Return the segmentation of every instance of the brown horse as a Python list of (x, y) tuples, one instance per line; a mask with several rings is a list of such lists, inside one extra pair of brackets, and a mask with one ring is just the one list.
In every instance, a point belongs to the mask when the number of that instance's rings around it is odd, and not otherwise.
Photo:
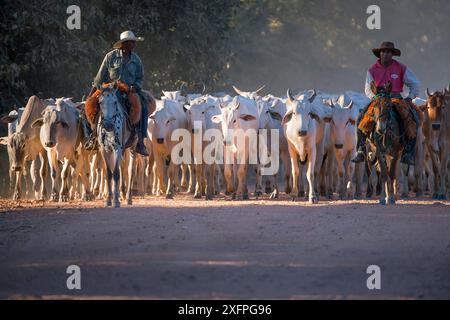
[(384, 91), (377, 93), (377, 87), (373, 81), (371, 87), (372, 91), (376, 96), (373, 102), (373, 109), (375, 125), (370, 144), (370, 150), (376, 155), (377, 163), (381, 172), (381, 191), (379, 203), (385, 206), (387, 201), (394, 206), (396, 201), (397, 185), (397, 175), (399, 159), (403, 150), (402, 137), (399, 120), (401, 121), (396, 113), (394, 104), (390, 96), (393, 85), (389, 82), (384, 86)]

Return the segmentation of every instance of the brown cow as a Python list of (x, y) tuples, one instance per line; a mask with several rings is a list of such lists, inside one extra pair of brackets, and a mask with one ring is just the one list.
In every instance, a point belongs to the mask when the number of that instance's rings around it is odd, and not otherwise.
[(450, 107), (448, 99), (446, 101), (445, 92), (436, 91), (432, 95), (427, 88), (427, 104), (421, 107), (421, 108), (424, 113), (424, 120), (423, 129), (426, 139), (426, 144), (431, 157), (434, 175), (434, 183), (433, 198), (441, 200), (446, 199), (446, 176), (447, 164), (450, 147), (450, 130), (449, 126), (450, 116)]

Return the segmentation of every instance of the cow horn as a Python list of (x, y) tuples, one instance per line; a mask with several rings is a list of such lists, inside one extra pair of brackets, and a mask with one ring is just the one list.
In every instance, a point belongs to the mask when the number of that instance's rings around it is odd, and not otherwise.
[(317, 95), (317, 93), (315, 89), (313, 89), (312, 95), (311, 95), (309, 99), (308, 99), (311, 104), (315, 99)]
[(347, 106), (347, 107), (345, 108), (350, 109), (352, 108), (354, 103), (352, 102), (354, 101), (350, 101), (350, 102)]
[(244, 92), (237, 88), (238, 87), (233, 86), (234, 91), (239, 95), (241, 95), (246, 94)]
[(428, 99), (431, 95), (432, 96), (429, 91), (429, 87), (428, 89), (427, 87), (426, 92)]
[(267, 85), (263, 85), (263, 86), (256, 90), (255, 93), (258, 94), (259, 94), (259, 92), (263, 90), (266, 86)]
[(206, 90), (206, 86), (204, 82), (202, 80), (202, 87), (203, 85), (202, 94), (205, 94)]
[(295, 99), (292, 95), (289, 87), (287, 90), (287, 96), (290, 103), (294, 102), (295, 100)]
[(182, 94), (186, 86), (186, 82), (182, 82), (182, 83), (179, 88), (179, 90)]

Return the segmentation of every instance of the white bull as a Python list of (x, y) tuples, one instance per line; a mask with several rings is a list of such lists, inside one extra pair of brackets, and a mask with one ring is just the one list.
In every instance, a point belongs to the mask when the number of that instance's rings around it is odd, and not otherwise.
[[(222, 132), (225, 143), (225, 150), (224, 175), (226, 183), (226, 194), (232, 194), (236, 200), (249, 199), (247, 185), (247, 173), (249, 161), (249, 153), (253, 158), (254, 165), (258, 167), (257, 151), (258, 153), (257, 142), (257, 136), (259, 124), (256, 101), (242, 97), (235, 97), (230, 103), (220, 109), (222, 114), (211, 117), (214, 123), (221, 124)], [(235, 184), (236, 179), (237, 180), (237, 188)], [(255, 189), (255, 194), (259, 191)]]
[(326, 161), (327, 193), (328, 198), (331, 199), (333, 194), (331, 189), (332, 183), (332, 176), (335, 172), (334, 165), (337, 164), (338, 181), (339, 179), (338, 188), (339, 197), (342, 201), (346, 196), (347, 192), (349, 197), (353, 197), (352, 190), (352, 182), (355, 165), (350, 160), (356, 149), (355, 123), (357, 114), (353, 108), (353, 101), (349, 101), (347, 96), (342, 94), (336, 102), (331, 99), (326, 101), (330, 108), (328, 114), (324, 119), (327, 124), (325, 132), (326, 149), (327, 157)]
[[(174, 185), (175, 181), (178, 177), (178, 165), (171, 158), (172, 152), (174, 148), (180, 142), (177, 140), (173, 141), (172, 135), (176, 129), (185, 129), (188, 133), (188, 121), (185, 113), (181, 105), (177, 101), (171, 100), (156, 100), (156, 111), (150, 116), (149, 127), (149, 136), (151, 139), (156, 167), (156, 172), (160, 189), (166, 192), (166, 198), (171, 199), (174, 194)], [(169, 159), (169, 164), (166, 175), (165, 161)], [(164, 176), (168, 176), (167, 188), (164, 180)], [(191, 157), (189, 147), (189, 154), (183, 154), (182, 157)]]
[[(76, 180), (80, 175), (83, 186), (83, 200), (90, 200), (89, 173), (89, 163), (87, 155), (83, 153), (80, 142), (81, 138), (81, 134), (79, 126), (79, 112), (74, 103), (69, 99), (60, 98), (56, 100), (55, 104), (47, 106), (43, 112), (42, 117), (35, 120), (32, 124), (32, 128), (40, 128), (40, 139), (42, 144), (46, 150), (51, 169), (52, 189), (52, 200), (55, 201), (59, 200), (64, 202), (69, 200), (69, 185), (68, 181), (71, 165), (75, 169), (72, 173), (72, 184), (76, 184)], [(59, 181), (61, 181), (61, 187), (57, 186)], [(59, 167), (62, 163), (62, 168)]]
[(323, 158), (323, 121), (321, 120), (320, 111), (313, 103), (317, 95), (315, 89), (308, 97), (301, 95), (297, 98), (293, 97), (288, 88), (287, 95), (287, 112), (282, 122), (288, 143), (289, 152), (291, 160), (293, 181), (292, 197), (295, 200), (299, 193), (298, 186), (298, 181), (300, 172), (299, 163), (307, 166), (307, 178), (309, 186), (309, 202), (314, 204), (319, 202), (316, 193), (316, 189), (315, 176), (319, 175), (319, 171)]
[[(16, 173), (15, 185), (13, 199), (17, 200), (21, 198), (21, 183), (26, 161), (32, 161), (31, 177), (34, 185), (35, 198), (41, 200), (45, 199), (45, 182), (47, 174), (47, 158), (43, 147), (39, 138), (39, 128), (32, 128), (31, 125), (36, 119), (40, 117), (41, 113), (46, 107), (45, 102), (36, 96), (31, 96), (28, 101), (19, 123), (17, 124), (16, 131), (8, 137), (1, 138), (1, 144), (8, 144), (8, 153), (10, 161), (10, 169)], [(40, 189), (37, 178), (34, 174), (34, 166), (38, 156), (41, 160), (40, 175)], [(10, 120), (13, 122), (17, 120), (11, 117), (7, 122)]]
[[(213, 195), (218, 193), (220, 189), (216, 173), (220, 168), (216, 162), (217, 153), (223, 154), (223, 144), (209, 136), (212, 130), (220, 131), (220, 126), (212, 121), (212, 117), (216, 115), (220, 115), (221, 111), (218, 100), (210, 97), (206, 97), (193, 100), (190, 105), (185, 105), (187, 112), (189, 130), (192, 134), (192, 151), (195, 169), (196, 179), (195, 198), (200, 198), (204, 193), (206, 200), (212, 199)], [(208, 150), (213, 151), (207, 153)], [(209, 157), (206, 160), (205, 156)]]

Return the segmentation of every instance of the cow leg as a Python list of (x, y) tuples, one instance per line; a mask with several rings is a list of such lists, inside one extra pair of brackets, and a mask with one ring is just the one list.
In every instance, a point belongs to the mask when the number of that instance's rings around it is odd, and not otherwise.
[(128, 170), (128, 184), (126, 197), (127, 203), (128, 205), (132, 205), (132, 194), (134, 175), (135, 171), (136, 155), (134, 152), (130, 152), (130, 155), (129, 162), (127, 170)]
[(298, 186), (299, 180), (299, 176), (300, 172), (299, 165), (298, 156), (295, 150), (291, 150), (291, 148), (289, 148), (289, 152), (291, 160), (292, 177), (293, 181), (292, 186), (293, 186), (291, 194), (293, 201), (295, 201), (299, 194)]
[(156, 195), (159, 196), (161, 192), (166, 192), (167, 189), (164, 180), (165, 170), (166, 172), (164, 160), (162, 156), (156, 153), (155, 158), (156, 170), (159, 187), (156, 190)]
[[(179, 191), (187, 191), (188, 189), (188, 184), (186, 176), (187, 176), (187, 171), (188, 169), (186, 164), (182, 164), (181, 167), (181, 179), (179, 187), (177, 184), (177, 186)], [(178, 175), (177, 178), (178, 180)]]
[(440, 185), (437, 197), (438, 200), (445, 200), (446, 198), (446, 184), (447, 172), (448, 152), (446, 146), (441, 146), (440, 151), (440, 168), (439, 166)]
[(30, 170), (31, 183), (33, 188), (34, 194), (34, 198), (37, 200), (39, 200), (39, 188), (37, 179), (38, 173), (37, 163), (37, 159), (35, 159), (31, 161)]
[(56, 158), (56, 153), (52, 152), (49, 150), (48, 152), (47, 150), (48, 157), (50, 161), (51, 174), (52, 190), (51, 197), (51, 201), (55, 201), (54, 202), (58, 201), (59, 197), (58, 183), (58, 179), (60, 175), (60, 166), (59, 162)]
[(316, 196), (315, 189), (315, 166), (316, 156), (316, 152), (313, 148), (310, 153), (308, 158), (309, 158), (308, 162), (307, 163), (307, 178), (309, 185), (309, 200), (310, 204), (314, 204), (318, 203), (318, 197)]
[[(262, 181), (261, 168), (259, 164), (254, 164), (255, 178), (256, 183), (255, 185), (255, 189), (254, 196), (257, 198), (262, 195)], [(242, 165), (239, 165), (239, 169), (240, 167)]]
[[(205, 166), (205, 170), (204, 174), (206, 182), (205, 187), (205, 199), (207, 200), (211, 200), (213, 199), (214, 189), (214, 169), (214, 164), (206, 164)], [(197, 175), (197, 179), (198, 181), (198, 177)]]
[(343, 158), (337, 155), (337, 164), (338, 182), (339, 199), (344, 201), (345, 197), (345, 188), (344, 169)]
[(40, 176), (40, 197), (39, 199), (43, 201), (46, 199), (46, 182), (48, 171), (48, 160), (47, 156), (45, 152), (41, 152), (39, 156), (40, 158), (40, 168), (39, 172)]
[(16, 181), (15, 186), (13, 200), (19, 200), (21, 199), (22, 179), (23, 172), (22, 170), (15, 172), (16, 177)]
[(168, 168), (168, 180), (166, 192), (166, 199), (173, 199), (174, 195), (174, 180), (178, 178), (177, 174), (177, 165), (176, 165), (171, 161)]
[(202, 191), (204, 187), (203, 183), (204, 183), (202, 166), (204, 165), (198, 164), (195, 165), (196, 181), (196, 187), (194, 197), (198, 199), (202, 197)]
[(189, 175), (189, 180), (187, 192), (191, 194), (195, 193), (194, 192), (194, 168), (192, 164), (188, 164), (187, 167), (188, 167)]
[(226, 195), (231, 195), (235, 192), (234, 188), (233, 169), (233, 168), (231, 164), (225, 164), (224, 167), (224, 176), (226, 183)]
[(59, 200), (61, 202), (67, 202), (69, 199), (68, 178), (69, 172), (70, 170), (69, 161), (68, 159), (64, 159), (64, 161), (61, 173), (61, 186)]
[(129, 179), (128, 178), (129, 171), (128, 170), (128, 165), (130, 161), (130, 149), (126, 149), (128, 150), (125, 150), (123, 159), (120, 164), (120, 178), (121, 176), (120, 183), (120, 189), (121, 195), (124, 200), (127, 198), (127, 183)]
[(353, 152), (352, 152), (347, 155), (347, 157), (345, 161), (346, 168), (345, 169), (345, 180), (347, 183), (346, 189), (348, 198), (351, 199), (354, 197), (355, 191), (354, 193), (353, 178), (355, 170), (355, 165), (352, 161), (351, 163), (351, 158), (353, 154)]
[(243, 163), (242, 164), (238, 164), (237, 177), (238, 183), (236, 195), (236, 200), (243, 200), (248, 199), (248, 196), (246, 186), (246, 184), (247, 164)]
[(291, 181), (291, 177), (292, 173), (290, 157), (288, 152), (283, 152), (281, 155), (281, 159), (283, 164), (284, 170), (284, 178), (285, 186), (284, 190), (286, 194), (290, 194), (292, 190)]

